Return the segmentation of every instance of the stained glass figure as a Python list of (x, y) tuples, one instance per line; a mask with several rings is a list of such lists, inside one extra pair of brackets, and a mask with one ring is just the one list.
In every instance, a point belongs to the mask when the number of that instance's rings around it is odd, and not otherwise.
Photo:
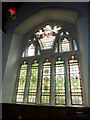
[(48, 61), (48, 58), (43, 64), (42, 78), (41, 89), (41, 103), (50, 103), (50, 88), (51, 74), (51, 62)]
[(55, 104), (61, 105), (65, 105), (65, 71), (64, 68), (65, 70), (64, 65), (64, 61), (60, 58), (58, 58), (55, 65)]
[(25, 61), (21, 66), (20, 68), (19, 75), (17, 88), (16, 95), (16, 102), (17, 102), (20, 103), (18, 102), (22, 103), (24, 98), (24, 94), (26, 82), (27, 68), (27, 63)]
[(36, 36), (38, 39), (39, 43), (41, 47), (41, 50), (50, 49), (53, 47), (55, 41), (56, 35), (61, 28), (61, 27), (54, 26), (54, 27), (53, 29), (50, 25), (46, 25), (43, 29), (38, 31), (37, 33), (36, 31)]
[(69, 72), (70, 86), (71, 101), (71, 104), (75, 105), (79, 105), (83, 104), (83, 100), (82, 87), (80, 75), (80, 71), (79, 66), (80, 68), (79, 64), (78, 59), (74, 58), (76, 57), (74, 56), (73, 55), (69, 61)]
[(71, 47), (70, 49), (70, 43), (69, 39), (65, 38), (63, 38), (63, 39), (60, 43), (60, 52), (65, 52), (70, 51)]
[(38, 67), (39, 65), (37, 61), (35, 60), (31, 67), (31, 71), (30, 80), (28, 94), (28, 102), (33, 103), (37, 102), (36, 101), (37, 88), (38, 76)]

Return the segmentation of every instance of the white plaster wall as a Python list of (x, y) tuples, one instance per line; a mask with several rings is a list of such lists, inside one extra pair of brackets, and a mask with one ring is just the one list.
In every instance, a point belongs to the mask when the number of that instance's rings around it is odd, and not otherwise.
[(81, 66), (83, 78), (84, 89), (85, 101), (86, 103), (84, 104), (88, 105), (89, 104), (88, 101), (89, 103), (88, 98), (89, 100), (88, 96), (89, 92), (88, 94), (88, 9), (85, 9), (84, 14), (83, 12), (83, 16), (81, 16), (78, 20), (77, 24), (77, 28), (79, 40), (79, 44), (81, 56)]
[(18, 62), (19, 64), (20, 49), (22, 44), (21, 39), (21, 35), (17, 33), (18, 34), (14, 33), (16, 34), (13, 34), (11, 43), (8, 57), (6, 66), (4, 75), (3, 86), (3, 94), (2, 99), (3, 97), (3, 102), (9, 103), (12, 102), (13, 93), (15, 88), (15, 81), (17, 72)]
[(0, 28), (0, 38), (1, 36), (0, 41), (0, 104), (2, 101), (2, 30)]

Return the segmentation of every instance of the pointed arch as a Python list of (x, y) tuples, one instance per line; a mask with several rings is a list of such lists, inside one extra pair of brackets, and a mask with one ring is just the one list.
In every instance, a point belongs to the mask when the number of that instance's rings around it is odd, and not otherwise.
[(61, 40), (59, 47), (60, 45), (60, 52), (67, 52), (71, 50), (71, 48), (70, 39), (65, 37)]
[(35, 47), (33, 43), (32, 43), (28, 45), (22, 55), (22, 57), (23, 57), (35, 56)]
[[(57, 30), (58, 28), (59, 27), (54, 27), (53, 30), (51, 26), (52, 25), (43, 27), (41, 27), (45, 30), (41, 30), (40, 28), (39, 32), (34, 32), (33, 40), (28, 41), (27, 46), (24, 53), (24, 59), (28, 59), (30, 68), (30, 77), (28, 74), (28, 84), (26, 90), (25, 97), (26, 103), (34, 104), (39, 103), (37, 104), (42, 104), (49, 105), (47, 104), (54, 105), (83, 105), (83, 94), (80, 76), (79, 63), (79, 62), (74, 55), (74, 57), (72, 56), (69, 60), (69, 56), (75, 53), (75, 54), (79, 56), (78, 52), (79, 50), (76, 41), (75, 37), (71, 36), (71, 32), (65, 29), (61, 29), (61, 31)], [(44, 40), (43, 42), (39, 40), (43, 39), (46, 36), (50, 36), (49, 32), (52, 32), (50, 31), (44, 33), (46, 29), (52, 29), (55, 33), (51, 35), (54, 36), (55, 36), (55, 41), (51, 41), (53, 40), (49, 41), (50, 44), (48, 44), (48, 38), (46, 43)], [(78, 82), (72, 79), (74, 78), (72, 77), (76, 75), (78, 78)], [(45, 46), (43, 48), (43, 44), (47, 46)], [(34, 60), (35, 60), (33, 63), (31, 62)], [(76, 87), (75, 85), (78, 83), (78, 84)], [(75, 80), (77, 77), (74, 77)], [(74, 72), (74, 74), (72, 72), (73, 70)], [(50, 45), (53, 44), (53, 46)], [(38, 59), (39, 63), (37, 61)], [(28, 58), (25, 57), (27, 56)], [(74, 71), (75, 68), (76, 70)], [(70, 102), (71, 100), (71, 104)]]

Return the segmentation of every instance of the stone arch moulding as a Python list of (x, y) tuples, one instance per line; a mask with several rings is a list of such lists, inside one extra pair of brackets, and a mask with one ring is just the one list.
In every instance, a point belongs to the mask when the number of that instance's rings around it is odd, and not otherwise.
[(17, 33), (21, 33), (19, 34), (25, 35), (25, 33), (26, 33), (31, 29), (39, 24), (40, 24), (46, 21), (51, 20), (55, 20), (67, 22), (74, 24), (75, 24), (78, 16), (77, 12), (71, 10), (59, 9), (53, 8), (55, 9), (44, 9), (39, 11), (35, 13), (31, 16), (30, 16), (27, 18), (14, 29), (14, 34), (16, 32)]

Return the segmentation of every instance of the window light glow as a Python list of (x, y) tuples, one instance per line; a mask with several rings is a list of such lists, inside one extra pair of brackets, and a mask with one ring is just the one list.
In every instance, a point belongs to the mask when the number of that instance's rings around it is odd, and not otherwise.
[(80, 75), (80, 72), (78, 60), (76, 59), (75, 58), (73, 55), (69, 61), (69, 72), (70, 86), (71, 101), (71, 104), (80, 105), (81, 104), (82, 105), (83, 104), (83, 100), (82, 87)]
[(70, 41), (66, 38), (64, 38), (60, 43), (60, 52), (63, 52), (70, 51)]
[(32, 43), (28, 48), (28, 56), (34, 56), (35, 54), (35, 47)]

